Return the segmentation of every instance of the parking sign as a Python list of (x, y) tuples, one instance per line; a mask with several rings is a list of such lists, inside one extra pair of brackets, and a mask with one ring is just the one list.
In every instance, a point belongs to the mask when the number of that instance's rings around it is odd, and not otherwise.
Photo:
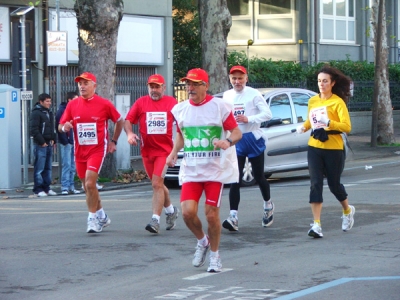
[(0, 118), (5, 118), (5, 108), (4, 107), (0, 107)]
[(18, 98), (18, 96), (17, 91), (12, 91), (11, 94), (12, 102), (17, 102)]

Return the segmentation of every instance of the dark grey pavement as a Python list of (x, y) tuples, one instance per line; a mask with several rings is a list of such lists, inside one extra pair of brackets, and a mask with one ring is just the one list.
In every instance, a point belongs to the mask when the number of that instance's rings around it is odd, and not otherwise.
[[(243, 299), (359, 299), (367, 300), (384, 299), (400, 299), (400, 208), (398, 195), (400, 191), (400, 147), (381, 147), (373, 149), (368, 146), (369, 136), (349, 136), (354, 153), (350, 153), (343, 178), (352, 204), (356, 206), (355, 227), (345, 234), (340, 229), (340, 207), (327, 190), (322, 219), (324, 239), (311, 239), (306, 234), (313, 216), (307, 203), (309, 180), (305, 171), (271, 177), (271, 193), (276, 205), (274, 225), (262, 229), (259, 211), (260, 195), (256, 187), (243, 188), (240, 216), (240, 229), (239, 233), (222, 232), (220, 249), (224, 270), (219, 275), (205, 272), (206, 266), (194, 269), (191, 264), (195, 241), (180, 217), (176, 229), (169, 231), (162, 230), (159, 235), (152, 235), (143, 229), (151, 214), (151, 189), (148, 182), (129, 184), (107, 184), (101, 194), (103, 204), (113, 223), (99, 235), (89, 235), (85, 233), (86, 209), (84, 195), (37, 198), (28, 198), (32, 191), (5, 195), (0, 200), (0, 214), (2, 218), (0, 256), (0, 299), (140, 299), (204, 299), (208, 300)], [(227, 189), (224, 189), (221, 218), (226, 217), (228, 212)], [(174, 204), (178, 203), (180, 189), (170, 189)], [(203, 212), (203, 204), (198, 211)], [(365, 166), (374, 168), (366, 170)]]

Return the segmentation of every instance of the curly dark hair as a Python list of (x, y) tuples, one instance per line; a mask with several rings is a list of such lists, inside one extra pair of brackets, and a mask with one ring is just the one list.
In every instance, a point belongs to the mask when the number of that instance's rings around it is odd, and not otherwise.
[(330, 75), (331, 80), (335, 82), (335, 84), (332, 88), (332, 93), (336, 94), (338, 96), (347, 104), (351, 95), (350, 88), (351, 79), (345, 75), (339, 70), (329, 65), (324, 65), (317, 73), (317, 77), (319, 73), (324, 73)]

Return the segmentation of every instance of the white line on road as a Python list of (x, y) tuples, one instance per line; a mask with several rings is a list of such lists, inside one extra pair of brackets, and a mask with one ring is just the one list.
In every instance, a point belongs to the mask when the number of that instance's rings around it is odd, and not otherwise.
[(211, 276), (222, 273), (230, 271), (231, 271), (234, 269), (224, 268), (221, 272), (217, 273), (203, 273), (196, 275), (190, 276), (182, 279), (187, 280), (195, 280), (210, 276)]

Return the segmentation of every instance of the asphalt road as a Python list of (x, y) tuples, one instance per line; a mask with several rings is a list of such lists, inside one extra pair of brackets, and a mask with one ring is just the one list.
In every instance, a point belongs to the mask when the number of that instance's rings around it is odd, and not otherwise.
[[(208, 261), (203, 267), (195, 268), (190, 264), (197, 242), (179, 217), (176, 230), (168, 231), (163, 230), (157, 235), (148, 233), (144, 228), (151, 218), (151, 187), (147, 185), (127, 189), (101, 192), (103, 204), (113, 223), (100, 234), (86, 234), (86, 207), (84, 195), (77, 195), (41, 198), (13, 198), (0, 201), (0, 239), (0, 299), (243, 299), (400, 299), (400, 175), (398, 158), (386, 157), (380, 159), (349, 161), (342, 177), (351, 203), (356, 208), (355, 225), (347, 234), (341, 231), (341, 207), (325, 187), (325, 202), (321, 220), (324, 238), (315, 240), (306, 235), (313, 218), (308, 203), (309, 179), (306, 171), (278, 174), (270, 179), (272, 198), (276, 206), (274, 224), (268, 228), (261, 227), (262, 207), (261, 195), (256, 187), (242, 188), (239, 216), (239, 232), (231, 233), (223, 229), (220, 252), (224, 269), (222, 273), (212, 274), (206, 272)], [(221, 221), (229, 214), (228, 189), (224, 189)], [(174, 204), (178, 204), (180, 189), (170, 189)], [(203, 219), (203, 203), (199, 211)], [(162, 216), (162, 227), (166, 221)]]

